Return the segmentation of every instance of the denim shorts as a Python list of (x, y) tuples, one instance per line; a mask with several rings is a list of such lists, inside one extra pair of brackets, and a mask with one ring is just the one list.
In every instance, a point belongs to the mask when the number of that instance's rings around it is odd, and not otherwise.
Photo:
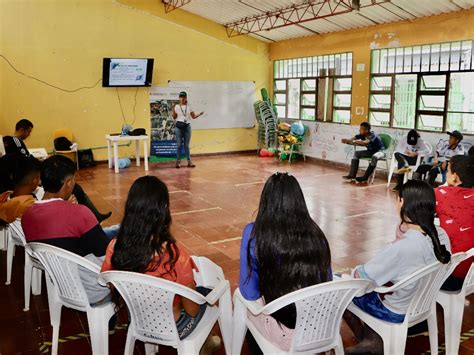
[[(207, 303), (201, 304), (197, 316), (193, 317), (186, 313), (184, 309), (181, 312), (180, 318), (176, 322), (178, 333), (181, 340), (185, 338), (192, 333), (192, 331), (196, 328), (203, 316), (205, 312), (207, 307)], [(204, 295), (205, 296), (211, 292), (211, 289), (203, 287), (196, 287), (196, 291)]]
[(387, 322), (394, 323), (401, 323), (404, 321), (405, 315), (395, 313), (385, 307), (380, 299), (379, 295), (375, 292), (372, 292), (360, 297), (355, 297), (352, 302), (362, 310), (376, 318)]

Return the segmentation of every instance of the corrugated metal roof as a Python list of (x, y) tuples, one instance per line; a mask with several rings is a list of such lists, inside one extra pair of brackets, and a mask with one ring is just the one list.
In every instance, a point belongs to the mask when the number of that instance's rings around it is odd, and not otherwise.
[[(311, 35), (315, 33), (326, 33), (370, 26), (376, 24), (387, 23), (446, 13), (474, 7), (474, 0), (392, 0), (375, 6), (363, 7), (371, 2), (371, 0), (361, 0), (362, 9), (358, 12), (353, 12), (305, 22), (298, 25), (293, 25), (256, 33), (251, 36), (267, 42), (272, 41), (278, 41)], [(191, 0), (190, 4), (185, 5), (182, 9), (221, 24), (231, 23), (242, 19), (264, 14), (264, 13), (288, 7), (294, 4), (303, 4), (305, 0)]]

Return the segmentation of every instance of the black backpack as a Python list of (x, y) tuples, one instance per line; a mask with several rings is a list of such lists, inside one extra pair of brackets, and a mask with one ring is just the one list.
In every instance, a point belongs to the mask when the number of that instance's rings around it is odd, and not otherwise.
[(73, 143), (65, 137), (59, 137), (54, 140), (54, 149), (57, 151), (66, 151), (70, 150)]

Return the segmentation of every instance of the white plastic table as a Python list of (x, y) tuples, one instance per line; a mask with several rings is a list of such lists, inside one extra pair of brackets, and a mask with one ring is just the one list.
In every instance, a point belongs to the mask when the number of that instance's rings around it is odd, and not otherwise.
[[(107, 141), (108, 155), (108, 162), (109, 168), (112, 168), (112, 160), (114, 164), (115, 173), (119, 173), (118, 160), (118, 145), (120, 141), (135, 141), (136, 151), (136, 165), (140, 167), (140, 151), (139, 147), (140, 141), (143, 141), (144, 163), (145, 171), (148, 171), (148, 147), (149, 139), (148, 135), (134, 136), (107, 135), (105, 137)], [(111, 150), (113, 145), (113, 151)], [(112, 158), (112, 153), (113, 155), (113, 161)]]

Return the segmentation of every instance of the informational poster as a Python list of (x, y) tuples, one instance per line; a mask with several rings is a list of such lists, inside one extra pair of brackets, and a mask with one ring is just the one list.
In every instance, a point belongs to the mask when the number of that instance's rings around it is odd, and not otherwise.
[(178, 103), (179, 92), (182, 90), (178, 88), (161, 87), (155, 86), (150, 88), (150, 101), (151, 123), (151, 144), (150, 153), (152, 160), (159, 161), (157, 158), (170, 157), (176, 157), (176, 153), (177, 145), (175, 131), (175, 122), (171, 114), (172, 110), (172, 106)]
[(109, 86), (141, 86), (145, 85), (147, 69), (147, 59), (111, 59), (110, 63), (109, 78)]

